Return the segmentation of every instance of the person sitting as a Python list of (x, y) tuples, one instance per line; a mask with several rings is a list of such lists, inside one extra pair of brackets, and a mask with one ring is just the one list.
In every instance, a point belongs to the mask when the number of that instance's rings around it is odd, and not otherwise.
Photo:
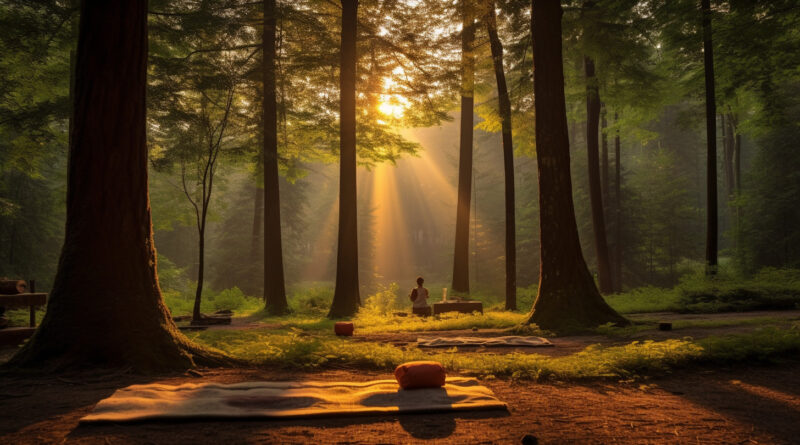
[(413, 289), (410, 297), (413, 302), (412, 311), (413, 315), (427, 316), (431, 316), (431, 307), (426, 303), (429, 296), (428, 290), (423, 287), (424, 280), (421, 276), (416, 279), (417, 287)]

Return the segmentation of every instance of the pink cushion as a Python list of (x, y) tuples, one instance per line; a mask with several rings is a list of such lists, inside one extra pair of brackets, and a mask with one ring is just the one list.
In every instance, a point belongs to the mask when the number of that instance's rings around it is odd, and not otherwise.
[(404, 389), (427, 388), (435, 388), (444, 386), (446, 377), (446, 373), (441, 363), (433, 361), (417, 361), (401, 364), (396, 368), (394, 374), (400, 386)]
[(352, 322), (336, 322), (334, 327), (334, 331), (337, 336), (352, 336), (354, 331), (354, 326)]

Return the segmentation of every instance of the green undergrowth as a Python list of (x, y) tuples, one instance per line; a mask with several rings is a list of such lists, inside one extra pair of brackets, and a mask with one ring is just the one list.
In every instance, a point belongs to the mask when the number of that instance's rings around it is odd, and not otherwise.
[(686, 313), (708, 313), (769, 310), (800, 309), (800, 269), (764, 269), (754, 275), (746, 276), (722, 267), (715, 276), (710, 277), (699, 271), (685, 275), (677, 286), (671, 289), (652, 287), (642, 287), (623, 293), (605, 296), (606, 301), (616, 310), (621, 313), (640, 313), (670, 311)]
[(512, 328), (523, 322), (527, 316), (518, 313), (502, 311), (487, 311), (483, 314), (470, 314), (448, 313), (433, 317), (401, 316), (373, 314), (363, 310), (353, 320), (360, 333), (404, 332), (458, 330), (471, 329), (501, 329)]
[(326, 368), (371, 369), (389, 371), (403, 362), (415, 360), (438, 360), (449, 370), (468, 375), (538, 380), (547, 379), (564, 380), (610, 378), (631, 378), (662, 373), (694, 364), (728, 364), (757, 361), (771, 361), (793, 356), (800, 351), (800, 323), (795, 322), (789, 329), (770, 327), (762, 328), (750, 333), (724, 336), (713, 336), (698, 340), (689, 338), (658, 341), (635, 341), (625, 345), (615, 346), (592, 345), (580, 352), (562, 357), (550, 357), (539, 354), (511, 353), (507, 354), (459, 353), (454, 350), (428, 351), (413, 347), (403, 348), (388, 344), (359, 341), (349, 338), (338, 338), (331, 335), (315, 335), (296, 329), (281, 330), (209, 331), (190, 334), (201, 343), (225, 351), (235, 357), (262, 366), (309, 369)]
[(800, 269), (765, 269), (750, 277), (744, 277), (729, 272), (723, 269), (716, 277), (710, 278), (698, 273), (685, 277), (677, 288), (680, 296), (678, 304), (680, 312), (720, 312), (783, 309), (800, 309)]

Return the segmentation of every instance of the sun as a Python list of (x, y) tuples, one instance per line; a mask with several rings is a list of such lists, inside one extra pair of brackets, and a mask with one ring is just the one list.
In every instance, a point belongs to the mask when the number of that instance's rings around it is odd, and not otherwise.
[(383, 82), (383, 87), (384, 93), (379, 95), (378, 111), (386, 117), (397, 119), (401, 119), (410, 105), (409, 100), (397, 93), (398, 87), (398, 83), (391, 77), (386, 77)]
[(402, 118), (405, 113), (406, 105), (407, 101), (401, 96), (393, 95), (381, 95), (380, 104), (378, 105), (378, 109), (383, 115), (397, 119)]

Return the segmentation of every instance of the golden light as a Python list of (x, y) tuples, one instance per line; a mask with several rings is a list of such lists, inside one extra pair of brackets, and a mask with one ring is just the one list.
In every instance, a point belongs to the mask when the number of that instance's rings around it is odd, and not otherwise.
[(386, 116), (395, 118), (397, 119), (402, 118), (405, 111), (405, 107), (401, 104), (394, 97), (386, 98), (387, 95), (381, 95), (381, 102), (378, 107), (379, 111)]
[(386, 93), (380, 95), (379, 100), (378, 111), (385, 116), (390, 118), (399, 119), (403, 117), (407, 108), (410, 106), (410, 102), (400, 94), (396, 93), (398, 83), (393, 78), (389, 77), (384, 79), (383, 84), (383, 89)]

